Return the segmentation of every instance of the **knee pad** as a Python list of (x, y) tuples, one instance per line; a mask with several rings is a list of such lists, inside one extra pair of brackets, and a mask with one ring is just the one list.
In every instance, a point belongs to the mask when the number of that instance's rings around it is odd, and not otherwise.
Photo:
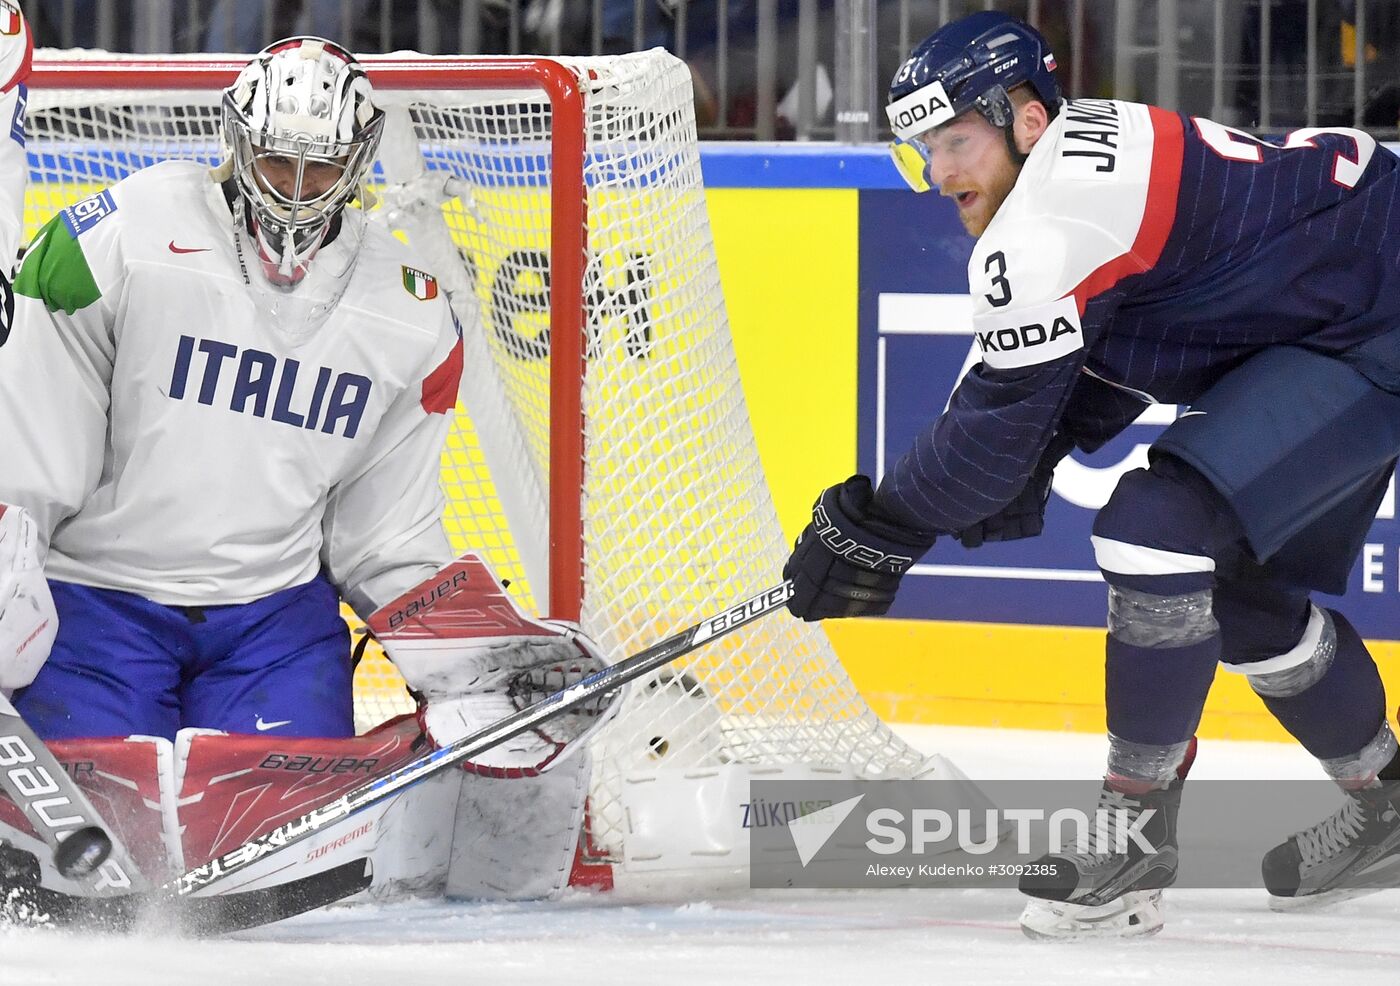
[(1126, 644), (1144, 647), (1179, 647), (1198, 643), (1219, 631), (1211, 608), (1217, 552), (1229, 533), (1228, 512), (1203, 478), (1182, 463), (1165, 456), (1147, 469), (1133, 470), (1122, 477), (1112, 497), (1095, 519), (1092, 540), (1097, 562), (1109, 586), (1108, 633)]
[(1096, 516), (1091, 539), (1099, 568), (1110, 585), (1160, 596), (1175, 596), (1212, 589), (1217, 561), (1238, 539), (1238, 525), (1225, 502), (1196, 471), (1168, 456), (1156, 460), (1149, 469), (1132, 470), (1123, 476), (1109, 501)]
[(1216, 586), (1213, 603), (1215, 616), (1222, 630), (1222, 660), (1228, 665), (1240, 665), (1235, 670), (1245, 673), (1248, 665), (1289, 652), (1302, 640), (1310, 622), (1318, 619), (1307, 590), (1263, 577), (1255, 577), (1252, 571), (1243, 579), (1223, 578)]

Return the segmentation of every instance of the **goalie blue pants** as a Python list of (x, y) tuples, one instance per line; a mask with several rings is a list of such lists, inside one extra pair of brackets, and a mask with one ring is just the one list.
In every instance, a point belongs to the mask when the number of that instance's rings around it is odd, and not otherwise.
[(233, 733), (267, 733), (273, 736), (349, 736), (354, 734), (349, 633), (339, 614), (337, 593), (322, 577), (246, 604), (200, 607), (165, 606), (131, 593), (49, 581), (61, 624), (53, 650), (32, 685), (17, 692), (13, 704), (42, 739), (143, 735), (173, 738), (181, 727), (205, 727)]

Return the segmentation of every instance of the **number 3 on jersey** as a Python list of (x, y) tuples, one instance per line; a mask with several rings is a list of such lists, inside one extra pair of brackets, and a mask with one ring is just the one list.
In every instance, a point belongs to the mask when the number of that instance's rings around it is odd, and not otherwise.
[(988, 256), (985, 267), (984, 272), (992, 274), (990, 281), (996, 290), (994, 294), (985, 294), (987, 300), (993, 307), (1001, 307), (1007, 305), (1012, 299), (1011, 287), (1006, 277), (1006, 263), (1004, 253), (998, 250)]
[(1245, 132), (1202, 118), (1193, 116), (1192, 120), (1201, 138), (1216, 154), (1228, 160), (1255, 163), (1262, 163), (1264, 149), (1286, 150), (1300, 148), (1318, 148), (1313, 138), (1325, 134), (1334, 134), (1354, 141), (1357, 153), (1354, 159), (1337, 152), (1333, 167), (1332, 180), (1345, 188), (1354, 188), (1373, 156), (1378, 142), (1364, 131), (1350, 128), (1305, 128), (1290, 133), (1282, 145), (1266, 143)]

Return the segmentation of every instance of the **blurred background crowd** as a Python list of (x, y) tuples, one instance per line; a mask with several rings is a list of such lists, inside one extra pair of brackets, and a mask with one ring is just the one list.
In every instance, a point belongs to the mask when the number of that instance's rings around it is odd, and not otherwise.
[(686, 60), (692, 69), (702, 138), (882, 140), (884, 89), (909, 47), (945, 21), (976, 9), (1000, 9), (1030, 20), (1051, 40), (1062, 84), (1069, 96), (1110, 96), (1148, 101), (1262, 132), (1309, 126), (1360, 125), (1393, 139), (1400, 124), (1400, 0), (44, 0), (25, 4), (40, 46), (132, 52), (251, 52), (278, 38), (300, 33), (327, 35), (358, 52), (603, 54), (663, 45)]

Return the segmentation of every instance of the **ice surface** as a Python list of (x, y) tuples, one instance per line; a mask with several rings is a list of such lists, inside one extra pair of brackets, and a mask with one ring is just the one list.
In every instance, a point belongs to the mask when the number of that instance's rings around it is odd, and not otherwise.
[[(1152, 940), (1041, 944), (1024, 939), (1015, 923), (1023, 900), (1013, 891), (899, 891), (872, 892), (770, 892), (681, 903), (660, 903), (580, 893), (554, 904), (474, 905), (420, 902), (320, 912), (232, 940), (197, 942), (160, 938), (106, 938), (40, 931), (0, 931), (0, 986), (313, 986), (430, 986), (434, 984), (746, 984), (750, 983), (991, 984), (1259, 983), (1274, 986), (1334, 982), (1355, 985), (1400, 982), (1400, 891), (1376, 895), (1320, 912), (1277, 914), (1267, 908), (1263, 891), (1168, 891), (1168, 927)], [(925, 727), (900, 730), (921, 747), (942, 752), (974, 778), (1095, 777), (1101, 771), (1106, 744), (1097, 736)], [(1203, 744), (1192, 777), (1319, 777), (1317, 767), (1301, 750), (1281, 744), (1211, 742)]]

